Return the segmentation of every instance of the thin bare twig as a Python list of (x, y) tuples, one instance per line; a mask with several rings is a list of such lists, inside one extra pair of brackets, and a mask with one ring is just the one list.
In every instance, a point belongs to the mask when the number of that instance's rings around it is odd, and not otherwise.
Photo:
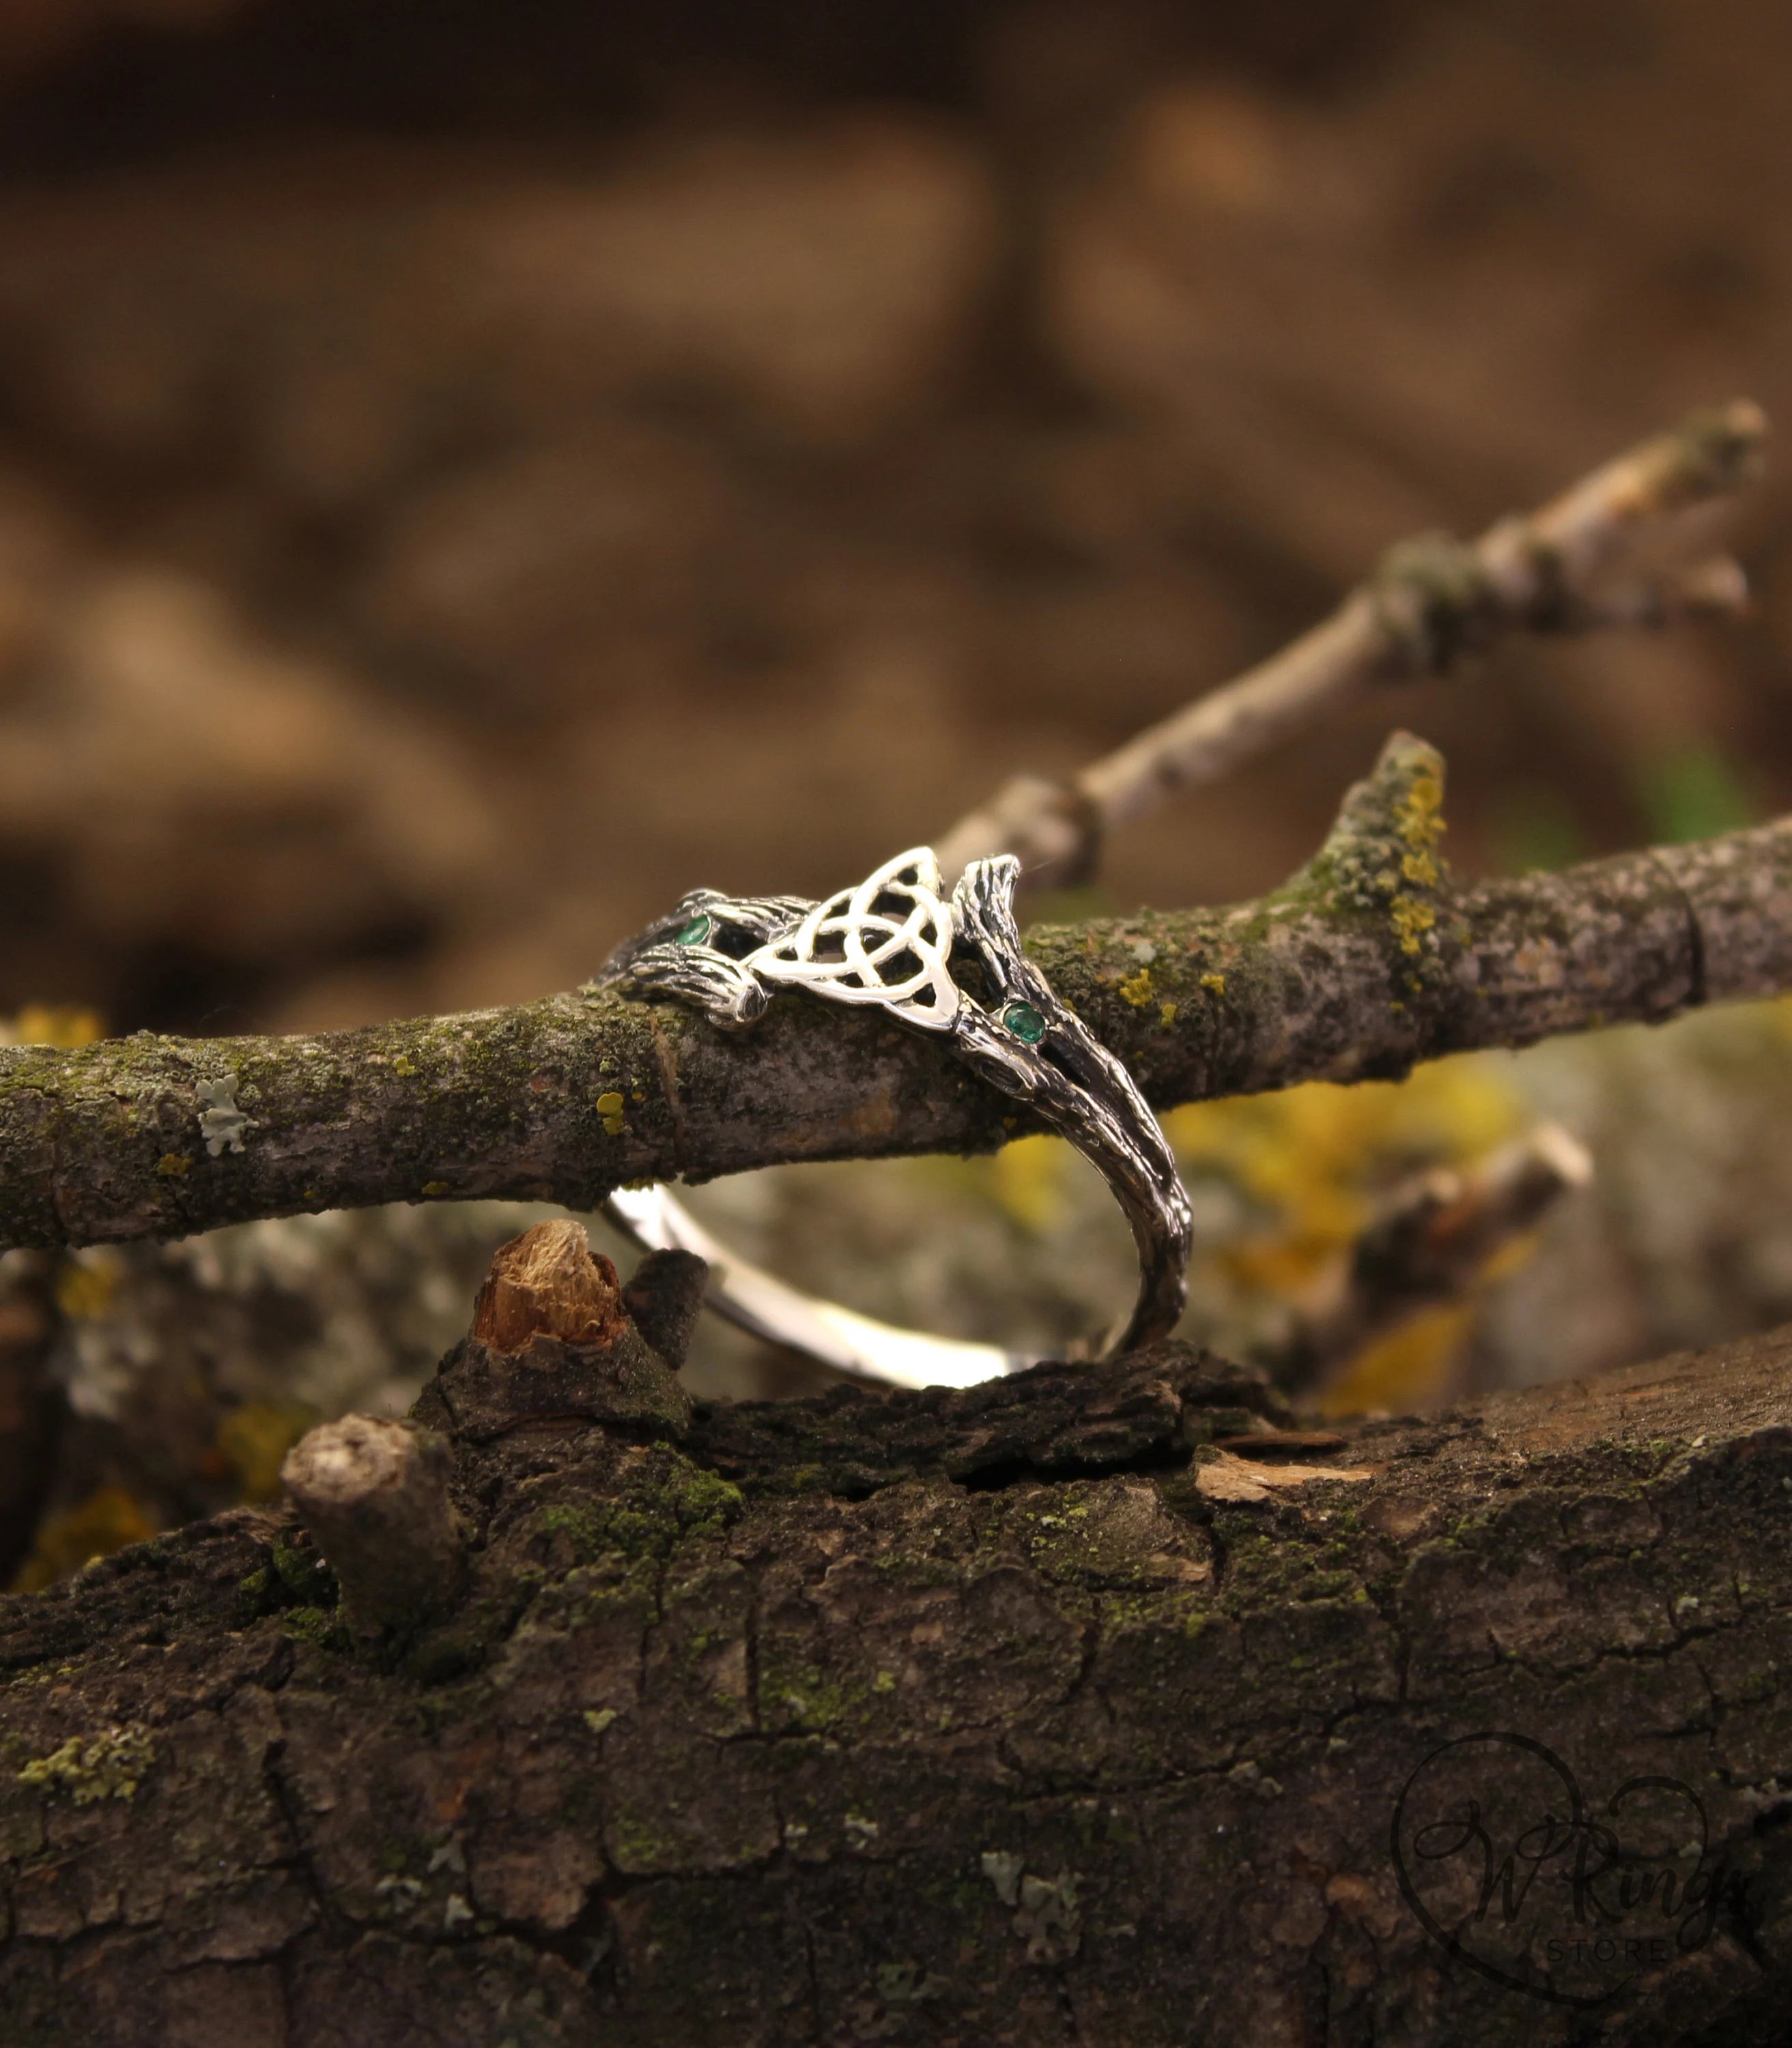
[(1560, 1125), (1546, 1121), (1472, 1166), (1426, 1171), (1395, 1190), (1360, 1236), (1333, 1285), (1330, 1298), (1301, 1317), (1278, 1376), (1286, 1383), (1319, 1387), (1334, 1382), (1366, 1348), (1395, 1331), (1419, 1312), (1460, 1300), (1472, 1290), (1501, 1253), (1534, 1230), (1562, 1196), (1589, 1184), (1594, 1167), (1586, 1149)]
[(1710, 513), (1758, 474), (1767, 431), (1765, 416), (1751, 401), (1740, 400), (1693, 417), (1605, 465), (1530, 515), (1503, 518), (1472, 545), (1437, 533), (1400, 543), (1332, 615), (1259, 666), (1194, 702), (1063, 782), (1020, 775), (950, 829), (936, 847), (948, 882), (972, 859), (1007, 851), (1019, 855), (1031, 885), (1082, 879), (1094, 869), (1104, 836), (1192, 785), (1212, 781), (1329, 709), (1383, 684), (1445, 671), (1509, 631), (1569, 632), (1609, 626), (1656, 625), (1690, 613), (1733, 616), (1747, 601), (1746, 577), (1729, 557), (1710, 552)]

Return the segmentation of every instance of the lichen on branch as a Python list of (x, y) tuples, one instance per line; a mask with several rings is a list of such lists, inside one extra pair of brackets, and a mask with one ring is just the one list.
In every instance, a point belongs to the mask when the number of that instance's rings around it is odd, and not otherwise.
[[(725, 1034), (685, 1009), (588, 987), (518, 1007), (309, 1037), (190, 1040), (143, 1034), (76, 1049), (0, 1048), (0, 1245), (51, 1247), (186, 1235), (231, 1221), (398, 1200), (501, 1197), (592, 1208), (614, 1186), (649, 1178), (695, 1181), (792, 1160), (991, 1150), (1030, 1127), (937, 1042), (877, 1016), (783, 996), (753, 1031)], [(1398, 734), (1344, 803), (1326, 846), (1285, 887), (1250, 904), (1034, 928), (1030, 954), (1159, 1107), (1313, 1080), (1387, 1076), (1456, 1049), (1507, 1046), (1623, 1021), (1659, 1022), (1694, 1005), (1792, 989), (1792, 819), (1695, 844), (1620, 855), (1555, 874), (1461, 886), (1439, 863), (1442, 762), (1423, 743)], [(212, 1153), (200, 1135), (226, 1080), (242, 1116), (242, 1150)]]

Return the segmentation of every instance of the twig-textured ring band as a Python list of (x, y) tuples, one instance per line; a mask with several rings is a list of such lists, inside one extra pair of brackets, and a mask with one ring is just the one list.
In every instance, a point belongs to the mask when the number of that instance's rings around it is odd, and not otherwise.
[[(828, 1001), (877, 1007), (912, 1029), (944, 1035), (958, 1058), (999, 1090), (1026, 1104), (1098, 1167), (1127, 1217), (1138, 1250), (1141, 1282), (1131, 1314), (1106, 1338), (1105, 1352), (1135, 1348), (1169, 1334), (1185, 1305), (1191, 1210), (1167, 1141), (1130, 1075), (1057, 996), (1023, 952), (1012, 904), (1020, 863), (1010, 855), (972, 863), (947, 900), (931, 848), (900, 854), (858, 885), (817, 903), (796, 898), (735, 898), (700, 890), (611, 956), (595, 979), (691, 1003), (726, 1029), (751, 1026), (779, 988), (797, 987)], [(648, 1247), (689, 1249), (711, 1263), (710, 1305), (743, 1327), (859, 1376), (907, 1385), (967, 1384), (1035, 1362), (1031, 1356), (893, 1328), (788, 1287), (720, 1247), (663, 1187), (615, 1192), (605, 1206), (613, 1221)]]

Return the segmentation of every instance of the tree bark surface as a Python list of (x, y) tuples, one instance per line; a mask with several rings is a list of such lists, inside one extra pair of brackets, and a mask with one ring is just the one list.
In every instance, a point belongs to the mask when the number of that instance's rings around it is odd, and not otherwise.
[(1094, 1367), (1049, 1366), (965, 1392), (867, 1392), (705, 1409), (653, 1394), (669, 1368), (631, 1329), (603, 1340), (468, 1338), (425, 1393), (417, 1420), (450, 1439), (464, 1593), (377, 1642), (344, 1622), (333, 1573), (289, 1511), (239, 1511), (118, 1554), (48, 1594), (0, 1600), (0, 2041), (97, 2048), (570, 2048), (570, 2044), (1131, 2043), (1767, 2042), (1792, 2002), (1792, 1332), (1422, 1419), (1298, 1431), (1253, 1374), (1174, 1344)]

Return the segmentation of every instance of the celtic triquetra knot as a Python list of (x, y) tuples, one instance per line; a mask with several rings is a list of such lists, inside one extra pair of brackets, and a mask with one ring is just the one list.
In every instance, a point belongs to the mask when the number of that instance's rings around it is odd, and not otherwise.
[(941, 876), (932, 849), (921, 847), (897, 855), (859, 884), (815, 905), (795, 928), (752, 953), (743, 964), (771, 980), (805, 987), (818, 995), (845, 1003), (873, 1004), (898, 1011), (905, 1022), (924, 1029), (951, 1030), (963, 999), (949, 972), (954, 930), (952, 909), (940, 897)]

